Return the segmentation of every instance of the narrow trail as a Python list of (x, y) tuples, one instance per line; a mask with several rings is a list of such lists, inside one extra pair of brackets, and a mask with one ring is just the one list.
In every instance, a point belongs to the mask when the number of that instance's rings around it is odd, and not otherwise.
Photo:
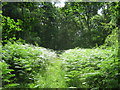
[(45, 75), (41, 76), (40, 75), (39, 73), (37, 79), (38, 77), (38, 83), (37, 83), (40, 88), (66, 88), (67, 87), (64, 77), (65, 73), (63, 69), (62, 71), (62, 67), (61, 69), (62, 65), (61, 66), (62, 62), (59, 58), (60, 57), (55, 57), (57, 58), (52, 58), (54, 59), (50, 60), (50, 64), (48, 65), (47, 70), (44, 74)]
[(62, 62), (59, 58), (58, 56), (57, 58), (53, 59), (50, 61), (50, 66), (49, 64), (48, 69), (45, 75), (46, 75), (46, 84), (50, 86), (47, 87), (52, 88), (62, 88), (66, 87), (66, 84), (64, 78), (64, 74), (65, 74), (63, 70), (61, 68), (61, 64)]

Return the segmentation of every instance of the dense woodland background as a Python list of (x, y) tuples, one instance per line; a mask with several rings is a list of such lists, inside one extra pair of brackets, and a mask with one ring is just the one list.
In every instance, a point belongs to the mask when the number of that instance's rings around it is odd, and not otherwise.
[[(1, 49), (2, 53), (2, 60), (0, 63), (2, 66), (2, 82), (4, 88), (38, 88), (68, 88), (72, 87), (77, 88), (90, 88), (94, 89), (103, 88), (120, 88), (120, 82), (119, 84), (120, 75), (119, 71), (120, 67), (119, 61), (120, 54), (119, 49), (119, 40), (120, 18), (120, 2), (65, 2), (65, 7), (56, 7), (55, 5), (57, 2), (52, 3), (50, 2), (5, 2), (1, 4), (2, 6), (2, 11), (0, 11), (2, 20), (2, 26), (0, 27), (2, 30), (2, 45)], [(97, 12), (102, 11), (99, 13)]]
[[(24, 40), (28, 43), (36, 44), (36, 43), (40, 46), (57, 50), (61, 50), (78, 47), (85, 48), (90, 48), (101, 45), (104, 43), (105, 39), (119, 23), (119, 15), (118, 13), (119, 7), (118, 3), (109, 3), (101, 2), (103, 3), (96, 2), (92, 3), (84, 2), (67, 2), (65, 3), (65, 7), (61, 8), (56, 8), (52, 3), (48, 2), (44, 2), (38, 3), (32, 2), (30, 3), (26, 2), (16, 3), (18, 2), (13, 3), (9, 2), (11, 3), (3, 3), (2, 11), (2, 15), (6, 17), (1, 21), (4, 22), (3, 31), (3, 39), (1, 40), (7, 40), (14, 37), (18, 40), (20, 38)], [(101, 9), (102, 7), (102, 15), (98, 15), (98, 10)], [(11, 17), (9, 21), (7, 17)]]

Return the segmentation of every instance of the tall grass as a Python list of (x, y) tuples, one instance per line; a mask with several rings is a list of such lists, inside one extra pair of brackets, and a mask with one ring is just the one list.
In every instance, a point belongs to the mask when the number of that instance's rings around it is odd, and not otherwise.
[(55, 58), (51, 60), (48, 67), (47, 66), (47, 71), (42, 75), (40, 75), (40, 73), (37, 74), (35, 78), (37, 79), (35, 83), (35, 88), (66, 88), (67, 86), (67, 85), (64, 78), (65, 75), (65, 71), (63, 70), (61, 65), (62, 61), (58, 58)]

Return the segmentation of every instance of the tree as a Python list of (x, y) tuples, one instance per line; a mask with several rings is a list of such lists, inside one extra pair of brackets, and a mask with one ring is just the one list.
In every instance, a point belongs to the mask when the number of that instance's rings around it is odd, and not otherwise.
[[(20, 33), (18, 34), (17, 32), (17, 36), (22, 38), (23, 39), (28, 43), (32, 43), (33, 44), (37, 43), (41, 46), (48, 48), (57, 49), (66, 49), (78, 47), (85, 48), (91, 48), (96, 46), (97, 45), (102, 45), (104, 42), (106, 37), (111, 33), (115, 26), (114, 27), (114, 23), (111, 23), (111, 20), (113, 20), (110, 14), (114, 12), (112, 8), (110, 10), (110, 7), (112, 3), (96, 2), (66, 2), (64, 7), (63, 8), (55, 7), (55, 5), (49, 2), (42, 2), (38, 3), (32, 2), (24, 2), (20, 3), (16, 2), (18, 3), (8, 3), (3, 6), (3, 14), (4, 16), (8, 16), (15, 20), (16, 22), (18, 18), (19, 19), (23, 21), (21, 27), (23, 31)], [(98, 15), (98, 13), (97, 13), (99, 9), (102, 9), (102, 15)], [(9, 11), (12, 10), (11, 12)]]

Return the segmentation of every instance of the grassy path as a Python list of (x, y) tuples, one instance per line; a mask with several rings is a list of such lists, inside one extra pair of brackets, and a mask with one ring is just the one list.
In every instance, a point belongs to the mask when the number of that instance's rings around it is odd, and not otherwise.
[(63, 88), (67, 87), (66, 83), (65, 82), (64, 76), (64, 72), (61, 68), (61, 63), (62, 61), (58, 58), (54, 58), (56, 59), (52, 59), (50, 62), (50, 64), (47, 69), (47, 72), (42, 76), (39, 75), (38, 77), (39, 81), (38, 79), (38, 84), (40, 88)]

